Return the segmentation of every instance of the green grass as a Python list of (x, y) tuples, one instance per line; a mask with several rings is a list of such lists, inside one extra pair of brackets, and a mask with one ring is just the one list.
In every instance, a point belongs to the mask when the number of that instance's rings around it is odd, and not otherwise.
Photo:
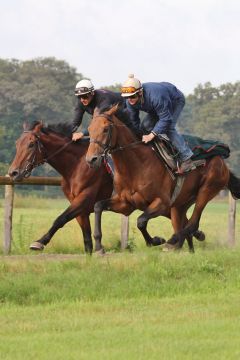
[(90, 258), (82, 256), (72, 261), (48, 260), (39, 256), (28, 260), (3, 258), (0, 273), (0, 299), (1, 303), (0, 314), (0, 359), (7, 359), (154, 359), (238, 359), (240, 355), (239, 333), (240, 329), (240, 303), (239, 296), (240, 284), (239, 261), (240, 249), (200, 250), (194, 256), (187, 252), (177, 253), (163, 253), (156, 248), (137, 251), (133, 254), (117, 254), (104, 258)]
[[(109, 256), (100, 258), (83, 255), (82, 237), (78, 226), (73, 220), (57, 233), (41, 255), (28, 251), (28, 245), (43, 234), (67, 204), (66, 200), (26, 199), (17, 198), (15, 202), (13, 232), (13, 256), (0, 256), (0, 360), (10, 360), (35, 359), (40, 360), (103, 359), (107, 360), (176, 359), (192, 360), (205, 359), (240, 359), (239, 333), (240, 329), (240, 272), (239, 268), (240, 250), (238, 244), (233, 250), (227, 247), (228, 204), (224, 201), (217, 201), (210, 203), (204, 212), (200, 228), (206, 232), (207, 238), (205, 243), (195, 242), (196, 251), (194, 255), (190, 254), (185, 246), (183, 251), (175, 253), (165, 253), (158, 247), (148, 249), (135, 226), (138, 211), (130, 217), (130, 240), (134, 247), (134, 252), (113, 253)], [(120, 215), (105, 212), (103, 219), (104, 245), (109, 249), (117, 249), (120, 233)], [(169, 219), (156, 219), (150, 222), (149, 230), (153, 234), (161, 234), (168, 239), (172, 232)], [(236, 241), (239, 242), (239, 215), (237, 215)], [(76, 256), (62, 255), (70, 253)]]

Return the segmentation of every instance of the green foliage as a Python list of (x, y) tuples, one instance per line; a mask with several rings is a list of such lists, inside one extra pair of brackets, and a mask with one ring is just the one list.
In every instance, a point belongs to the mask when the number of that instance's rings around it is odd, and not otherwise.
[(121, 92), (121, 87), (122, 85), (118, 83), (117, 84), (109, 86), (105, 86), (101, 88), (108, 90), (115, 92)]

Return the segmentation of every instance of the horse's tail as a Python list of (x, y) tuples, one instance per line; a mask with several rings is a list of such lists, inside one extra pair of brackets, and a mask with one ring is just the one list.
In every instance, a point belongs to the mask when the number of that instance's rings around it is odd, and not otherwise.
[(230, 191), (234, 199), (240, 199), (240, 179), (236, 176), (230, 171), (230, 176), (229, 181), (227, 187)]

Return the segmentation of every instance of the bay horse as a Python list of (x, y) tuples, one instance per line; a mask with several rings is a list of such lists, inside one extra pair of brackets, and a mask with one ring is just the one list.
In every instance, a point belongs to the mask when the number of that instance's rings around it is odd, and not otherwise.
[[(197, 231), (202, 213), (207, 203), (217, 195), (220, 190), (227, 187), (236, 198), (240, 199), (240, 180), (228, 168), (221, 156), (215, 156), (209, 159), (204, 167), (198, 167), (194, 170), (184, 175), (185, 179), (180, 192), (172, 204), (171, 199), (176, 183), (172, 178), (163, 163), (158, 159), (156, 154), (149, 145), (144, 144), (136, 138), (132, 132), (120, 122), (116, 115), (117, 105), (102, 113), (95, 112), (89, 127), (90, 143), (86, 158), (91, 167), (96, 168), (101, 166), (102, 158), (110, 152), (115, 166), (114, 185), (116, 193), (113, 197), (101, 201), (95, 204), (95, 226), (94, 237), (98, 242), (102, 238), (101, 223), (101, 216), (103, 209), (121, 213), (128, 216), (137, 208), (144, 212), (137, 218), (137, 225), (144, 237), (148, 246), (151, 242), (151, 238), (147, 230), (147, 224), (149, 220), (158, 216), (166, 216), (170, 218), (175, 232), (166, 244), (167, 248), (180, 249), (186, 239)], [(186, 212), (192, 204), (195, 204), (190, 219), (186, 219)]]
[[(57, 230), (75, 217), (80, 226), (83, 234), (85, 252), (92, 254), (93, 247), (89, 215), (94, 211), (94, 206), (95, 202), (110, 197), (113, 190), (112, 177), (107, 171), (105, 166), (101, 165), (99, 171), (89, 167), (86, 161), (85, 157), (89, 143), (89, 139), (76, 142), (71, 142), (71, 125), (67, 124), (60, 124), (48, 126), (43, 126), (42, 122), (36, 122), (30, 126), (25, 127), (22, 134), (16, 143), (16, 155), (9, 169), (9, 175), (15, 181), (21, 181), (24, 177), (28, 177), (34, 168), (46, 162), (48, 163), (62, 175), (61, 187), (65, 195), (70, 202), (70, 206), (55, 220), (48, 232), (39, 239), (30, 245), (30, 249), (35, 250), (43, 250)], [(102, 247), (100, 243), (95, 242), (95, 251), (101, 251)]]

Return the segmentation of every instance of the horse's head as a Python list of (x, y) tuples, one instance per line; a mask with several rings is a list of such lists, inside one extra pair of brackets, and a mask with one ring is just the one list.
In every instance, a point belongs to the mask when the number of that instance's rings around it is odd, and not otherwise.
[(86, 159), (89, 165), (96, 168), (100, 167), (103, 158), (105, 154), (116, 146), (117, 135), (116, 132), (116, 128), (114, 125), (114, 115), (117, 110), (118, 106), (116, 105), (109, 110), (103, 113), (100, 113), (97, 111), (94, 112), (93, 118), (88, 129), (90, 137), (90, 144), (86, 155)]
[(19, 181), (26, 177), (30, 176), (32, 169), (44, 162), (44, 156), (42, 152), (42, 146), (39, 140), (40, 131), (43, 126), (42, 122), (37, 122), (34, 127), (30, 131), (24, 123), (24, 130), (22, 134), (16, 142), (16, 154), (14, 159), (9, 169), (8, 173), (13, 180)]

